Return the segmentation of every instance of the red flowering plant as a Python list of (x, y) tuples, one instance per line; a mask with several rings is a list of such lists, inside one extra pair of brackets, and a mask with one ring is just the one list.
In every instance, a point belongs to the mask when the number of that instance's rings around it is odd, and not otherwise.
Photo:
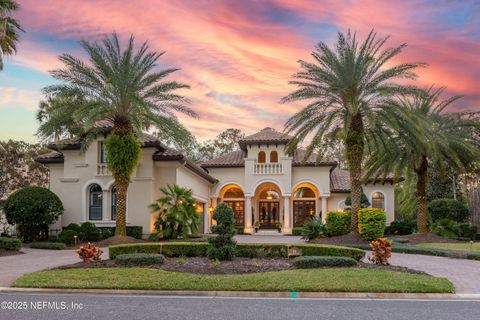
[(98, 261), (102, 258), (99, 257), (101, 256), (103, 252), (100, 248), (95, 246), (90, 243), (89, 243), (85, 246), (81, 246), (78, 250), (77, 248), (76, 252), (83, 261), (88, 264), (92, 261), (90, 260)]
[(389, 265), (388, 259), (391, 257), (392, 243), (392, 241), (387, 239), (388, 238), (379, 238), (375, 240), (373, 240), (370, 244), (371, 249), (372, 247), (372, 254), (367, 258), (371, 261), (376, 264), (385, 265)]

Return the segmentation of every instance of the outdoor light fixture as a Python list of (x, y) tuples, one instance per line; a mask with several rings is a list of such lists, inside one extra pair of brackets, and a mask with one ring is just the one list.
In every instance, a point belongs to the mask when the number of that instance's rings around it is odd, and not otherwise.
[(268, 200), (272, 200), (274, 198), (270, 195), (269, 195), (265, 198)]

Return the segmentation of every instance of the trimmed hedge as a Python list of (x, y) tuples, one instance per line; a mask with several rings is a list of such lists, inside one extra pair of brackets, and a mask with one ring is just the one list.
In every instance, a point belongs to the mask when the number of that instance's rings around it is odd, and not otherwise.
[(353, 258), (340, 256), (301, 256), (294, 259), (293, 263), (296, 268), (312, 268), (327, 267), (338, 266), (349, 267), (357, 265), (357, 261)]
[[(288, 258), (288, 248), (294, 248), (300, 251), (303, 256), (343, 256), (352, 258), (358, 261), (364, 257), (365, 252), (359, 249), (346, 247), (314, 244), (299, 244), (295, 245), (279, 244), (264, 244), (245, 243), (237, 245), (236, 252), (236, 257), (262, 258), (266, 257), (277, 258)], [(166, 242), (162, 243), (150, 243), (130, 244), (114, 245), (109, 247), (109, 255), (110, 259), (114, 259), (118, 256), (124, 254), (144, 253), (151, 254), (162, 254), (169, 257), (184, 256), (206, 256), (208, 244), (199, 242), (195, 243), (189, 242)]]
[(347, 234), (350, 232), (351, 218), (351, 211), (332, 211), (327, 213), (326, 218), (326, 223), (324, 229), (324, 235), (328, 237), (334, 236), (338, 236)]
[(0, 250), (19, 251), (21, 247), (21, 241), (18, 239), (14, 238), (0, 237)]
[(363, 208), (358, 211), (358, 232), (362, 238), (368, 241), (372, 241), (379, 238), (383, 237), (385, 229), (386, 215), (385, 211), (381, 209), (377, 208)]
[(125, 254), (117, 256), (115, 260), (116, 263), (125, 266), (151, 265), (158, 264), (162, 264), (166, 258), (160, 254), (142, 254)]
[(39, 249), (57, 250), (61, 250), (66, 248), (66, 247), (65, 243), (59, 242), (34, 242), (30, 244), (30, 248)]

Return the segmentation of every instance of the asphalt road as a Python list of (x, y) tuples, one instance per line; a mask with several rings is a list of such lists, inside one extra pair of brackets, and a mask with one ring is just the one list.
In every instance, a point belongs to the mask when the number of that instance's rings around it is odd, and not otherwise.
[[(124, 320), (141, 319), (166, 319), (170, 320), (185, 319), (205, 320), (226, 319), (230, 320), (245, 319), (352, 319), (385, 320), (416, 319), (429, 320), (480, 319), (480, 301), (454, 300), (385, 300), (363, 299), (314, 299), (248, 298), (190, 297), (134, 296), (74, 294), (34, 294), (0, 293), (0, 319), (17, 320), (25, 320), (32, 319), (39, 320), (114, 319)], [(21, 306), (27, 307), (23, 310), (18, 310)]]

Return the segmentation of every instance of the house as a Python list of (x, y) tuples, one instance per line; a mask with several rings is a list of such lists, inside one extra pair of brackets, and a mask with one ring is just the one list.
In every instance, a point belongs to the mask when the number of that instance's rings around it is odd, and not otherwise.
[[(239, 149), (198, 165), (189, 160), (180, 152), (164, 145), (155, 137), (146, 135), (142, 145), (142, 156), (133, 176), (127, 195), (127, 226), (142, 226), (144, 235), (153, 232), (155, 216), (147, 207), (161, 196), (160, 188), (168, 184), (176, 184), (192, 189), (196, 200), (198, 213), (202, 218), (200, 232), (207, 233), (211, 226), (213, 210), (219, 202), (226, 202), (234, 211), (236, 225), (243, 227), (245, 233), (252, 233), (256, 223), (262, 229), (280, 229), (285, 234), (291, 234), (293, 227), (302, 226), (307, 219), (316, 216), (324, 220), (328, 211), (344, 210), (346, 198), (351, 190), (348, 171), (337, 168), (337, 163), (330, 161), (315, 163), (314, 156), (303, 160), (304, 151), (298, 148), (293, 155), (287, 155), (284, 150), (291, 137), (269, 127), (239, 141)], [(65, 211), (56, 227), (66, 226), (70, 223), (92, 222), (99, 226), (114, 226), (116, 214), (116, 193), (113, 179), (107, 168), (103, 142), (110, 129), (108, 125), (104, 123), (96, 140), (84, 151), (79, 140), (65, 141), (49, 144), (52, 151), (36, 158), (50, 169), (50, 189), (58, 195), (64, 204)], [(386, 210), (388, 223), (394, 220), (394, 184), (392, 179), (370, 181), (362, 187), (372, 206)]]

